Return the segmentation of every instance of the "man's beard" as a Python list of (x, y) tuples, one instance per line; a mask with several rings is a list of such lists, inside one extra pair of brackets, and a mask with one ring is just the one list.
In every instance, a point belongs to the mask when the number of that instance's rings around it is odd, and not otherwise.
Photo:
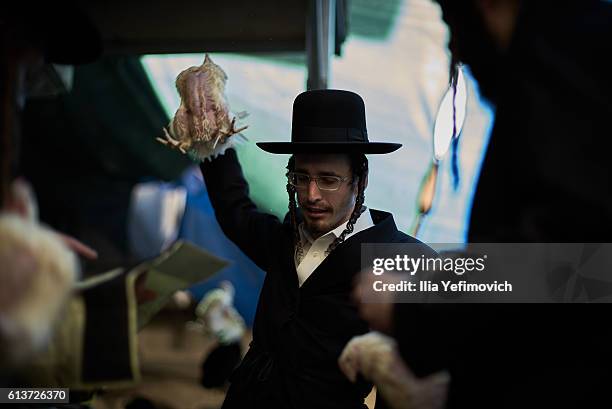
[(317, 221), (310, 221), (305, 220), (305, 227), (308, 233), (315, 239), (316, 239), (334, 229), (328, 224), (330, 223), (325, 223), (321, 221), (317, 222)]

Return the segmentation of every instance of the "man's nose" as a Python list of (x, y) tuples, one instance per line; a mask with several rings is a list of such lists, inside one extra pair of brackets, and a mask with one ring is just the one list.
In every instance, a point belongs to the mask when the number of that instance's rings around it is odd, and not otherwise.
[(311, 201), (315, 201), (321, 199), (321, 193), (317, 185), (315, 180), (310, 180), (308, 187), (308, 200)]

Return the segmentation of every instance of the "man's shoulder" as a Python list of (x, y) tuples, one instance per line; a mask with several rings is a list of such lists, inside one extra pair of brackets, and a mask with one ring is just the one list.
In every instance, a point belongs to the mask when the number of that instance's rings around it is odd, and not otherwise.
[(392, 213), (380, 210), (374, 209), (370, 209), (370, 213), (373, 222), (375, 226), (384, 226), (387, 233), (389, 235), (388, 240), (389, 242), (400, 243), (419, 243), (419, 241), (411, 236), (400, 231), (397, 227), (394, 220)]
[(396, 243), (419, 244), (429, 249), (429, 246), (418, 239), (407, 234), (399, 230), (398, 229), (393, 218), (393, 214), (386, 212), (382, 210), (370, 209), (370, 213), (375, 225), (382, 223), (388, 224), (392, 228), (387, 229), (389, 236), (384, 240), (388, 243)]
[(421, 241), (405, 233), (398, 230), (395, 236), (395, 238), (394, 242), (401, 243), (422, 243)]

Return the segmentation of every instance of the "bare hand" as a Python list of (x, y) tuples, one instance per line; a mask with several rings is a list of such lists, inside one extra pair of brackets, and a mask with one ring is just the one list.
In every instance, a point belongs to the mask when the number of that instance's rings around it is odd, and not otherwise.
[(387, 291), (375, 292), (372, 288), (375, 281), (382, 281), (386, 283), (395, 283), (401, 281), (401, 276), (398, 274), (388, 273), (382, 276), (376, 276), (370, 271), (364, 271), (359, 275), (354, 289), (353, 296), (357, 303), (361, 317), (368, 322), (371, 328), (384, 333), (391, 334), (393, 330), (393, 325), (394, 293)]
[[(17, 178), (12, 183), (9, 197), (6, 206), (2, 210), (10, 213), (14, 213), (27, 220), (38, 223), (38, 207), (32, 187), (24, 178)], [(98, 255), (94, 249), (73, 237), (57, 231), (54, 231), (67, 247), (73, 251), (78, 255), (82, 256), (88, 259), (97, 259)]]
[(60, 232), (54, 231), (64, 243), (69, 248), (77, 254), (84, 257), (88, 259), (94, 260), (98, 258), (98, 254), (97, 251), (77, 239), (73, 237)]
[(148, 272), (147, 270), (139, 275), (136, 279), (134, 286), (135, 297), (138, 305), (144, 304), (144, 303), (155, 300), (158, 295), (155, 291), (151, 290), (146, 287), (146, 283)]

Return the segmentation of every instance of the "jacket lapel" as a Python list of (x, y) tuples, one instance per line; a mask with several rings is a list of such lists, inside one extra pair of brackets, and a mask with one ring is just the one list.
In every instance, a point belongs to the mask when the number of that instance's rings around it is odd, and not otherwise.
[(303, 295), (320, 293), (339, 285), (343, 287), (348, 285), (349, 288), (352, 288), (354, 278), (361, 270), (361, 243), (378, 243), (393, 242), (397, 232), (397, 229), (393, 217), (390, 213), (370, 209), (375, 226), (357, 233), (341, 244), (317, 267), (300, 288)]

